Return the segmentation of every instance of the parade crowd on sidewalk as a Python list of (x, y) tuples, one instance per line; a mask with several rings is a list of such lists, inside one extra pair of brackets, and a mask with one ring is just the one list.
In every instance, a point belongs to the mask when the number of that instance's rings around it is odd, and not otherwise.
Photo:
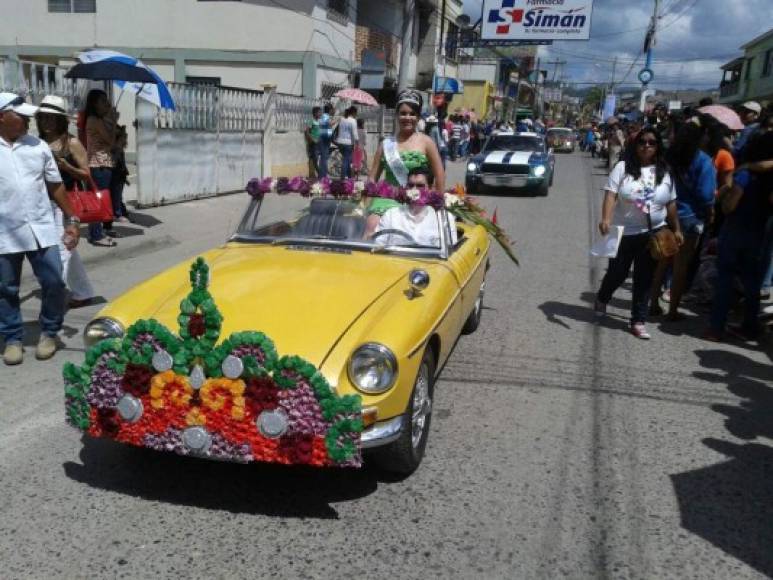
[[(122, 197), (128, 174), (124, 152), (127, 141), (126, 128), (118, 123), (118, 114), (104, 91), (95, 89), (88, 93), (85, 107), (77, 119), (77, 136), (71, 134), (67, 104), (61, 96), (45, 95), (38, 108), (26, 103), (26, 99), (13, 93), (0, 93), (0, 332), (5, 344), (3, 358), (6, 365), (22, 363), (24, 331), (19, 298), (22, 269), (25, 258), (30, 264), (41, 288), (40, 336), (35, 353), (39, 360), (51, 359), (59, 346), (57, 337), (62, 327), (66, 310), (90, 304), (96, 295), (77, 250), (80, 234), (80, 220), (72, 204), (77, 192), (99, 191), (106, 201), (106, 220), (88, 223), (88, 242), (95, 246), (113, 247), (121, 235), (112, 225), (131, 221)], [(38, 136), (29, 133), (30, 121), (34, 118)]]
[[(598, 229), (606, 237), (622, 228), (622, 236), (596, 296), (594, 309), (599, 318), (606, 315), (608, 302), (633, 269), (633, 293), (630, 328), (636, 338), (651, 339), (646, 323), (648, 318), (664, 316), (666, 324), (677, 324), (685, 318), (683, 307), (707, 314), (703, 339), (722, 342), (729, 336), (741, 341), (761, 341), (765, 332), (763, 321), (771, 318), (770, 290), (773, 265), (773, 109), (752, 101), (742, 104), (736, 118), (731, 110), (704, 100), (698, 108), (669, 113), (660, 105), (642, 120), (632, 121), (612, 116), (602, 124), (593, 123), (581, 130), (581, 149), (605, 160), (609, 173)], [(744, 128), (734, 131), (727, 125), (734, 120)], [(728, 324), (737, 314), (739, 324)]]

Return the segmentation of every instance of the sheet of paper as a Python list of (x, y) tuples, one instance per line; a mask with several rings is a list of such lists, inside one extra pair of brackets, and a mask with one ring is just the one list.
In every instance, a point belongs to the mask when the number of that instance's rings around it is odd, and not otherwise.
[(612, 258), (616, 257), (618, 249), (623, 234), (624, 226), (610, 226), (610, 232), (605, 236), (599, 236), (593, 244), (590, 251), (590, 254), (595, 257), (601, 257)]

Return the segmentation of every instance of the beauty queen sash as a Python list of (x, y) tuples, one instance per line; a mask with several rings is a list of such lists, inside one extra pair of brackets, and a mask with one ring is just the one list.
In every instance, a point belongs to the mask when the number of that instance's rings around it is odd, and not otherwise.
[(401, 158), (398, 150), (396, 141), (390, 137), (386, 137), (383, 142), (383, 148), (385, 159), (392, 172), (401, 186), (406, 188), (408, 181), (408, 170)]

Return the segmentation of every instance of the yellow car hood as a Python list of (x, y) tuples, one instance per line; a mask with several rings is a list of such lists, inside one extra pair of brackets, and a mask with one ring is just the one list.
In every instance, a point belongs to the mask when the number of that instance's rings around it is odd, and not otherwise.
[[(225, 248), (203, 255), (210, 267), (210, 291), (224, 318), (221, 340), (233, 332), (248, 330), (262, 331), (274, 341), (280, 355), (300, 355), (318, 367), (342, 335), (383, 293), (403, 279), (415, 264), (409, 259), (358, 252), (347, 254), (317, 251), (306, 251), (277, 246), (231, 244)], [(139, 319), (155, 318), (177, 334), (179, 305), (190, 289), (187, 273), (189, 261), (161, 274), (124, 294), (99, 314), (117, 319), (126, 326)]]

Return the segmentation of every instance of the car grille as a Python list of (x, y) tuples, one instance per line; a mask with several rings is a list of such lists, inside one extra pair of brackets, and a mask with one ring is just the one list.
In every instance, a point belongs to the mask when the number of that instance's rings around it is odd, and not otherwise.
[(483, 164), (480, 170), (484, 173), (497, 174), (522, 175), (529, 175), (529, 165), (492, 164)]

